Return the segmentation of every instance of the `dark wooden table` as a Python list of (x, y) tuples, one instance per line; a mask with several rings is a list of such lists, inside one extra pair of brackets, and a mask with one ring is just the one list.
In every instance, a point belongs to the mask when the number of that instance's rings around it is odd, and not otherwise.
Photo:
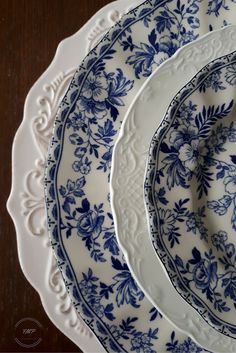
[[(0, 188), (1, 192), (0, 205), (0, 343), (0, 352), (79, 352), (78, 348), (53, 325), (45, 313), (38, 295), (24, 277), (18, 262), (15, 230), (5, 206), (10, 191), (11, 181), (11, 148), (14, 135), (22, 119), (24, 101), (28, 91), (32, 85), (51, 62), (59, 42), (77, 31), (96, 11), (111, 1), (107, 0), (0, 0), (0, 105), (1, 116), (0, 141), (1, 145), (0, 152)], [(14, 329), (16, 322), (27, 317), (36, 318), (42, 325), (42, 342), (34, 348), (26, 349), (17, 344), (14, 339)]]

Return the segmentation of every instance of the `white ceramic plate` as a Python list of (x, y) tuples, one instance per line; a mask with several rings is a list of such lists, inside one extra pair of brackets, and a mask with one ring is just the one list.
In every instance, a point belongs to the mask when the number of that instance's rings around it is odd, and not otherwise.
[[(130, 109), (122, 126), (121, 132), (113, 153), (113, 165), (111, 179), (111, 195), (116, 233), (125, 257), (130, 269), (147, 296), (175, 325), (192, 336), (200, 344), (210, 350), (217, 352), (236, 352), (236, 341), (226, 336), (230, 333), (223, 327), (224, 335), (211, 328), (189, 304), (189, 296), (186, 295), (185, 300), (179, 296), (166, 275), (164, 268), (155, 253), (148, 235), (149, 231), (145, 216), (146, 212), (143, 196), (143, 188), (146, 160), (150, 143), (154, 133), (163, 118), (172, 99), (178, 91), (194, 77), (204, 66), (220, 56), (228, 54), (235, 50), (236, 27), (230, 27), (212, 33), (180, 50), (174, 57), (164, 64), (156, 71), (145, 85)], [(202, 310), (201, 315), (208, 321), (206, 310)], [(168, 124), (164, 119), (160, 131)]]
[(45, 311), (55, 326), (77, 345), (86, 353), (101, 353), (105, 350), (78, 314), (72, 304), (51, 249), (46, 226), (46, 215), (44, 211), (44, 192), (43, 181), (47, 150), (51, 135), (56, 112), (60, 101), (63, 97), (77, 67), (84, 57), (118, 19), (133, 6), (137, 5), (140, 1), (118, 0), (107, 5), (95, 15), (74, 35), (60, 43), (54, 59), (46, 71), (33, 86), (26, 99), (24, 111), (24, 118), (14, 140), (12, 154), (12, 190), (7, 204), (8, 210), (14, 222), (16, 230), (19, 261), (23, 272), (29, 282), (39, 294)]

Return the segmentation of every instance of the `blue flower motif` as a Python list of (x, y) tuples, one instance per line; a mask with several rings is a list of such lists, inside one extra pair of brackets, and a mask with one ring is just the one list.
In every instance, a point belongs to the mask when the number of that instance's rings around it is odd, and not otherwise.
[(220, 90), (225, 90), (226, 88), (227, 87), (223, 86), (223, 82), (219, 79), (221, 79), (221, 71), (219, 70), (220, 71), (216, 71), (210, 75), (208, 77), (199, 88), (200, 92), (205, 92), (207, 88), (211, 88), (212, 89), (216, 92), (217, 92)]
[(179, 346), (176, 352), (174, 350), (173, 353), (198, 353), (202, 352), (202, 349), (195, 344), (189, 337), (188, 339), (181, 344)]
[(200, 236), (200, 238), (205, 240), (208, 241), (208, 231), (206, 227), (204, 225), (204, 218), (206, 217), (205, 212), (205, 208), (203, 205), (203, 207), (198, 209), (197, 213), (194, 213), (188, 214), (188, 218), (186, 222), (187, 230), (188, 232), (192, 231), (195, 234), (197, 234), (197, 230), (199, 232)]
[(81, 128), (84, 132), (87, 126), (84, 118), (81, 112), (77, 113), (75, 112), (69, 119), (68, 117), (67, 123), (67, 127), (68, 129), (72, 127), (73, 131), (79, 131)]
[(204, 157), (208, 154), (208, 150), (205, 146), (205, 142), (202, 140), (198, 141), (200, 140), (195, 139), (190, 142), (191, 143), (186, 143), (181, 146), (179, 150), (179, 158), (185, 168), (192, 172), (200, 165), (204, 163)]
[(180, 343), (179, 342), (176, 338), (175, 336), (176, 336), (175, 332), (173, 331), (171, 335), (171, 341), (166, 344), (168, 353), (169, 352), (176, 353), (201, 353), (206, 352), (203, 348), (199, 347), (189, 338), (187, 338), (184, 342)]
[(193, 279), (197, 288), (201, 290), (205, 290), (211, 286), (212, 285), (213, 287), (217, 280), (217, 262), (213, 262), (213, 263), (204, 259), (203, 259), (194, 267), (193, 272)]
[(195, 113), (197, 109), (197, 105), (195, 103), (194, 105), (192, 101), (189, 101), (187, 105), (187, 103), (183, 103), (178, 111), (177, 116), (177, 117), (182, 119), (186, 121), (189, 125), (192, 122), (193, 118), (194, 111)]
[(223, 136), (223, 133), (220, 137), (219, 134), (214, 131), (212, 131), (212, 133), (208, 140), (208, 144), (211, 150), (213, 147), (213, 151), (214, 153), (214, 148), (215, 146), (219, 146), (220, 144), (220, 138), (221, 140), (222, 136), (225, 141), (225, 136)]
[(78, 99), (77, 104), (77, 108), (87, 116), (85, 117), (87, 117), (91, 119), (96, 117), (96, 119), (103, 119), (107, 114), (106, 105), (104, 101), (96, 101), (93, 99), (88, 98), (84, 96), (82, 96)]
[(89, 296), (93, 294), (93, 293), (96, 289), (96, 285), (94, 285), (92, 281), (89, 281), (84, 279), (84, 280), (81, 281), (80, 286), (81, 291), (84, 296)]
[(79, 284), (82, 295), (87, 299), (90, 306), (97, 315), (101, 318), (105, 317), (112, 322), (115, 318), (113, 314), (114, 304), (110, 303), (105, 306), (102, 302), (103, 296), (99, 294), (98, 293), (97, 288), (98, 290), (98, 283), (97, 283), (99, 279), (93, 275), (93, 272), (90, 267), (87, 273), (83, 273), (83, 279)]
[(86, 237), (90, 237), (93, 233), (100, 234), (104, 220), (104, 216), (97, 215), (99, 214), (94, 211), (90, 210), (89, 211), (81, 216), (78, 221), (77, 226), (77, 231), (79, 236)]
[(232, 170), (234, 171), (228, 171), (228, 176), (224, 179), (225, 191), (229, 194), (236, 194), (236, 170)]
[(197, 227), (197, 222), (195, 217), (194, 215), (190, 217), (189, 218), (186, 222), (187, 228), (187, 230), (188, 232), (193, 231), (195, 233), (196, 233)]
[[(189, 0), (187, 6), (183, 5), (178, 0), (174, 11), (166, 4), (162, 11), (161, 10), (154, 19), (156, 23), (155, 30), (151, 31), (146, 42), (135, 44), (131, 36), (120, 42), (124, 51), (129, 50), (131, 54), (128, 58), (127, 63), (133, 66), (137, 78), (140, 78), (141, 75), (145, 76), (149, 76), (155, 66), (153, 65), (159, 65), (165, 60), (173, 55), (178, 48), (196, 39), (198, 35), (195, 30), (200, 27), (200, 21), (196, 15), (199, 10), (199, 6), (195, 0)], [(144, 21), (145, 26), (149, 27), (148, 20)]]
[(72, 167), (75, 172), (79, 172), (81, 164), (79, 161), (75, 161), (72, 166)]
[(134, 66), (135, 72), (137, 78), (140, 78), (140, 74), (141, 72), (145, 72), (145, 76), (149, 76), (152, 72), (152, 67), (156, 53), (155, 49), (151, 46), (143, 43), (140, 44), (140, 49), (135, 51), (134, 54), (129, 57), (126, 62), (127, 63)]
[(215, 234), (211, 237), (212, 243), (216, 248), (218, 250), (224, 251), (222, 250), (224, 250), (225, 242), (227, 241), (228, 237), (226, 232), (224, 231), (220, 231), (216, 234)]
[(138, 337), (134, 337), (131, 341), (132, 346), (132, 350), (137, 350), (135, 351), (139, 350), (139, 353), (141, 348), (142, 350), (142, 345), (143, 347), (141, 336), (136, 336)]
[(151, 340), (149, 336), (147, 334), (143, 334), (141, 337), (141, 342), (142, 340), (143, 345), (150, 345)]
[(90, 72), (83, 86), (82, 95), (86, 98), (90, 100), (91, 99), (95, 101), (103, 102), (107, 99), (108, 95), (107, 88), (108, 90), (108, 84), (107, 80), (105, 76), (101, 74), (95, 74), (92, 72)]
[(236, 65), (235, 63), (233, 64), (228, 67), (227, 66), (227, 71), (225, 77), (227, 82), (231, 85), (236, 85)]
[[(197, 132), (198, 133), (197, 129), (192, 126), (187, 126), (183, 125), (179, 127), (178, 130), (174, 130), (171, 132), (169, 140), (172, 145), (178, 150), (182, 145), (186, 143), (190, 143), (193, 138), (194, 140), (197, 136)], [(184, 113), (184, 117), (186, 113), (186, 111), (185, 110)], [(189, 112), (188, 115), (189, 117)]]
[[(91, 169), (91, 162), (88, 161), (87, 156), (86, 158), (82, 163), (81, 160), (75, 161), (72, 166), (72, 167), (75, 172), (79, 172), (84, 175), (86, 175), (90, 173)], [(76, 149), (77, 155), (81, 155), (83, 158), (83, 150), (81, 149), (77, 150)]]
[(97, 315), (101, 318), (105, 315), (104, 314), (105, 309), (103, 305), (101, 305), (101, 298), (99, 297), (97, 297), (93, 295), (93, 297), (92, 295), (89, 301), (89, 305), (90, 304)]
[(131, 342), (132, 346), (131, 351), (134, 351), (138, 353), (155, 353), (155, 351), (150, 347), (152, 347), (151, 338), (152, 338), (150, 334), (151, 333), (147, 334), (145, 333), (143, 334), (139, 332), (135, 334), (134, 338), (132, 338)]
[(162, 234), (169, 235), (172, 230), (173, 230), (175, 222), (176, 222), (176, 218), (174, 213), (170, 210), (168, 210), (160, 209), (159, 211), (160, 223), (160, 227)]
[(155, 30), (152, 30), (148, 37), (148, 42), (146, 43), (140, 43), (140, 46), (136, 46), (134, 52), (133, 50), (133, 55), (129, 56), (126, 62), (134, 67), (136, 76), (139, 80), (141, 72), (145, 77), (146, 77), (150, 75), (152, 73), (153, 65), (155, 62), (155, 57), (159, 51), (160, 49), (157, 39), (157, 35)]
[(91, 167), (89, 163), (82, 163), (79, 168), (79, 170), (82, 175), (86, 175), (90, 173), (91, 169)]
[(150, 347), (146, 347), (144, 348), (143, 349), (143, 353), (157, 353)]
[(83, 279), (80, 283), (80, 289), (84, 294), (86, 297), (89, 296), (94, 293), (96, 294), (97, 292), (97, 287), (96, 283), (98, 280), (98, 278), (94, 276), (92, 271), (93, 270), (89, 269), (87, 274), (83, 273)]
[(197, 39), (198, 37), (198, 35), (194, 34), (194, 31), (193, 30), (189, 31), (187, 31), (184, 29), (181, 33), (182, 45), (185, 45)]

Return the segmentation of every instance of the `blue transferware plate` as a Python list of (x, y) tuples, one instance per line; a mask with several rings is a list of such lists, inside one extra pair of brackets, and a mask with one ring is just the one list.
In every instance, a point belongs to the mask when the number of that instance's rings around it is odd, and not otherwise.
[[(236, 153), (235, 149), (236, 139), (236, 52), (216, 60), (201, 70), (177, 95), (173, 100), (162, 123), (152, 139), (146, 175), (145, 190), (150, 227), (154, 248), (165, 267), (172, 283), (180, 294), (216, 329), (228, 336), (236, 338), (236, 321), (235, 317), (236, 301), (236, 184)], [(160, 198), (160, 189), (163, 194)]]
[[(154, 167), (155, 160), (147, 165), (149, 178), (145, 187), (147, 206), (144, 201), (144, 179), (150, 142), (152, 141), (151, 148), (154, 154), (158, 145), (152, 134), (158, 129), (158, 136), (162, 136), (165, 132), (169, 123), (165, 116), (171, 101), (184, 86), (185, 97), (199, 77), (194, 77), (200, 70), (202, 75), (208, 72), (207, 65), (225, 56), (227, 62), (235, 60), (235, 55), (231, 53), (236, 50), (236, 26), (229, 26), (222, 29), (214, 31), (183, 47), (157, 69), (145, 83), (137, 96), (130, 106), (123, 123), (113, 151), (110, 186), (111, 194), (111, 204), (117, 240), (130, 270), (140, 287), (156, 308), (162, 312), (167, 319), (195, 339), (202, 346), (212, 351), (229, 353), (236, 351), (236, 339), (227, 336), (232, 334), (232, 328), (218, 323), (215, 317), (207, 312), (195, 299), (195, 303), (199, 311), (194, 310), (188, 303), (192, 303), (190, 294), (186, 292), (179, 296), (166, 273), (164, 265), (168, 260), (166, 253), (161, 254), (161, 261), (154, 250), (148, 234), (151, 229), (154, 247), (159, 246), (154, 204), (149, 201), (152, 183), (155, 179)], [(166, 197), (166, 191), (164, 185), (154, 191), (159, 204), (168, 205), (170, 199), (176, 197), (177, 189), (173, 189), (174, 195), (170, 194)], [(164, 212), (165, 218), (161, 218), (161, 228), (169, 230), (168, 236), (173, 235), (173, 227), (170, 227), (169, 222), (177, 206), (172, 207), (172, 212), (168, 209)], [(171, 277), (173, 283), (180, 281), (174, 273)], [(149, 228), (145, 214), (150, 215)], [(183, 252), (186, 244), (182, 243)], [(171, 104), (175, 105), (176, 97)], [(165, 184), (163, 171), (162, 175)]]
[(235, 20), (232, 11), (236, 5), (230, 0), (221, 2), (188, 0), (184, 1), (162, 1), (153, 0), (145, 2), (125, 16), (103, 39), (95, 49), (91, 51), (77, 71), (59, 109), (56, 119), (54, 132), (49, 151), (45, 185), (48, 226), (51, 235), (52, 245), (73, 304), (108, 352), (123, 352), (154, 353), (158, 351), (180, 352), (203, 352), (188, 337), (175, 330), (171, 324), (161, 317), (144, 296), (130, 273), (117, 244), (109, 200), (109, 180), (112, 151), (122, 120), (137, 91), (156, 67), (175, 52), (180, 47), (212, 29), (219, 28)]

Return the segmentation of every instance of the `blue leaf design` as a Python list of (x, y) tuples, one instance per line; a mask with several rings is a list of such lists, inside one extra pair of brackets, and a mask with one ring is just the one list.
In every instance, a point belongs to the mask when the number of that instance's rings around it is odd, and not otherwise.
[(188, 22), (190, 26), (190, 27), (194, 29), (199, 28), (200, 24), (200, 20), (196, 17), (190, 16), (188, 18)]
[(184, 269), (184, 264), (182, 259), (177, 255), (176, 254), (175, 263), (178, 267), (180, 267)]
[(236, 155), (231, 155), (230, 157), (232, 162), (235, 164), (236, 164)]
[(174, 24), (174, 22), (172, 18), (166, 10), (160, 12), (160, 15), (155, 18), (157, 31), (160, 33), (164, 32), (166, 29), (169, 30), (171, 29), (172, 24)]
[(111, 257), (112, 263), (112, 267), (117, 270), (119, 271), (122, 270), (128, 271), (128, 266), (124, 263), (123, 265), (120, 260), (113, 257), (113, 256)]
[(200, 262), (202, 258), (201, 259), (201, 254), (199, 250), (195, 247), (192, 251), (193, 259), (188, 262), (191, 264), (196, 264)]
[(112, 321), (115, 320), (115, 317), (112, 313), (112, 312), (114, 308), (113, 304), (111, 303), (112, 304), (108, 304), (105, 309), (104, 312), (105, 316), (109, 319), (108, 320)]
[(157, 36), (154, 28), (148, 37), (148, 39), (150, 43), (154, 48), (157, 52), (159, 48), (159, 45), (157, 41)]
[(83, 199), (82, 202), (82, 208), (77, 208), (76, 210), (80, 213), (87, 213), (90, 209), (90, 204), (87, 198), (85, 199)]

